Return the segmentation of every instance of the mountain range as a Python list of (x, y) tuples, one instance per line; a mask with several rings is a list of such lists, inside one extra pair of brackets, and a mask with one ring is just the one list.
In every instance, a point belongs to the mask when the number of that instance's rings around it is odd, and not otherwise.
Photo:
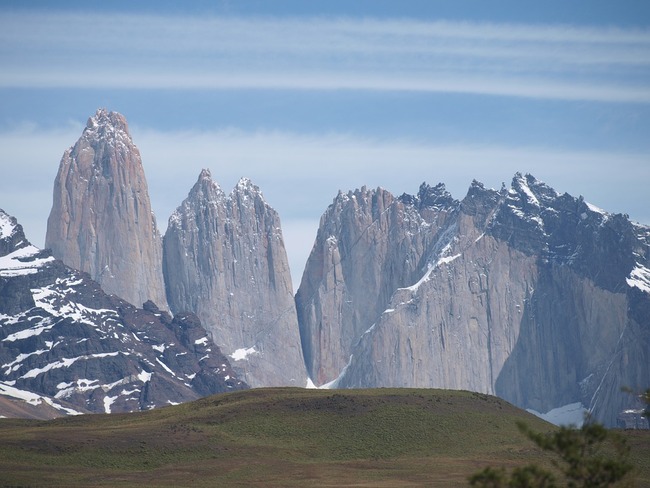
[(247, 388), (246, 384), (238, 380), (227, 359), (209, 337), (196, 315), (190, 313), (178, 314), (173, 318), (149, 300), (140, 309), (115, 295), (108, 295), (87, 273), (70, 268), (53, 256), (49, 250), (39, 250), (28, 242), (21, 227), (14, 218), (0, 210), (0, 366), (2, 373), (0, 392), (8, 403), (3, 410), (23, 410), (23, 415), (47, 418), (61, 414), (129, 412), (180, 403), (214, 393)]
[(0, 246), (0, 394), (42, 396), (37, 401), (62, 413), (141, 410), (246, 386), (313, 386), (328, 388), (415, 387), (460, 389), (497, 395), (517, 405), (540, 413), (575, 404), (608, 426), (639, 419), (637, 399), (620, 388), (645, 389), (650, 383), (650, 227), (631, 222), (625, 215), (609, 213), (568, 194), (562, 194), (530, 175), (515, 174), (510, 186), (495, 190), (473, 181), (465, 198), (456, 201), (442, 185), (422, 184), (416, 194), (396, 196), (381, 188), (339, 192), (323, 216), (295, 298), (293, 293), (279, 216), (265, 201), (259, 188), (245, 177), (226, 195), (206, 169), (170, 218), (165, 235), (161, 238), (152, 212), (140, 156), (122, 115), (100, 109), (89, 121), (79, 141), (64, 153), (54, 187), (53, 207), (48, 222), (45, 252), (30, 246), (15, 219), (3, 213)]

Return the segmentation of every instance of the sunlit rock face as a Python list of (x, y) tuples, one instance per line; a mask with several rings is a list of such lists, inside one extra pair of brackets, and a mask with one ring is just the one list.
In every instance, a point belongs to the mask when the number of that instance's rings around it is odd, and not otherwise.
[(386, 308), (394, 291), (416, 281), (436, 241), (442, 238), (459, 206), (441, 186), (434, 188), (423, 185), (417, 197), (404, 196), (398, 199), (384, 189), (370, 190), (364, 188), (345, 194), (340, 192), (322, 217), (315, 244), (308, 260), (296, 298), (296, 302), (307, 369), (313, 381), (320, 385), (334, 380), (348, 362), (353, 346)]
[(162, 242), (151, 207), (140, 154), (129, 133), (126, 119), (118, 113), (100, 109), (88, 122), (79, 140), (63, 154), (54, 186), (53, 206), (48, 221), (45, 246), (52, 250), (53, 255), (71, 267), (86, 272), (103, 287), (106, 292), (115, 294), (139, 307), (149, 299), (163, 309), (167, 308), (162, 270)]
[(579, 198), (557, 192), (529, 175), (516, 174), (510, 187), (492, 191), (475, 181), (463, 201), (455, 201), (440, 187), (422, 186), (418, 195), (395, 198), (383, 189), (340, 193), (325, 213), (296, 298), (306, 364), (314, 383), (343, 387), (436, 387), (472, 390), (496, 394), (520, 406), (542, 412), (579, 401), (598, 420), (615, 426), (617, 415), (635, 400), (620, 387), (646, 388), (650, 381), (650, 228), (631, 223), (625, 216), (608, 214)]
[(226, 195), (212, 178), (209, 170), (203, 170), (187, 198), (171, 216), (164, 238), (164, 269), (169, 303), (172, 311), (191, 311), (197, 314), (215, 342), (229, 356), (236, 371), (251, 386), (307, 385), (307, 377), (302, 355), (289, 267), (283, 240), (279, 216), (265, 201), (258, 187), (247, 179), (241, 179), (231, 193)]

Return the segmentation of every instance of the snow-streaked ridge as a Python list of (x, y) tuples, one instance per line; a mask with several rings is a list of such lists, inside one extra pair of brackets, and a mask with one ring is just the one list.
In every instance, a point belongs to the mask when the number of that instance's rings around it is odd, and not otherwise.
[(45, 403), (67, 415), (81, 415), (82, 412), (64, 406), (47, 397), (44, 397), (35, 393), (25, 390), (21, 390), (0, 381), (0, 395), (16, 399), (21, 400), (31, 405), (37, 406)]
[(47, 263), (56, 260), (51, 256), (40, 258), (35, 257), (42, 251), (34, 246), (31, 245), (18, 249), (7, 255), (0, 257), (0, 277), (13, 277), (17, 276), (37, 273), (42, 266)]

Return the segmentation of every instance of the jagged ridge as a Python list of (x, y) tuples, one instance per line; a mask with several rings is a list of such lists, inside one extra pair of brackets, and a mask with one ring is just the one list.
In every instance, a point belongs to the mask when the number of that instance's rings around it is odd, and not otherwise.
[[(461, 203), (447, 197), (442, 186), (422, 186), (417, 196), (404, 195), (396, 200), (383, 189), (340, 193), (322, 217), (319, 232), (296, 298), (306, 360), (314, 382), (342, 387), (404, 386), (458, 388), (497, 394), (521, 406), (543, 412), (578, 400), (600, 420), (614, 426), (618, 414), (635, 399), (620, 393), (620, 386), (644, 387), (650, 380), (650, 296), (646, 287), (649, 264), (648, 227), (631, 224), (625, 216), (608, 214), (581, 199), (558, 193), (529, 175), (516, 174), (510, 187), (492, 191), (475, 181)], [(327, 332), (338, 324), (340, 328), (328, 339)], [(401, 274), (394, 271), (398, 262)]]

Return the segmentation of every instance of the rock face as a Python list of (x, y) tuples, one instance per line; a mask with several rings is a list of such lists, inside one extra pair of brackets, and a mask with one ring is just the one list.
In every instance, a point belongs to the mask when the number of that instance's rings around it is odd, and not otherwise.
[(161, 240), (152, 211), (140, 155), (130, 136), (125, 118), (120, 114), (100, 109), (88, 122), (78, 142), (64, 153), (54, 185), (53, 205), (48, 221), (45, 246), (52, 250), (53, 255), (71, 267), (86, 272), (103, 287), (106, 292), (115, 294), (138, 306), (150, 299), (163, 309), (167, 309), (162, 271), (162, 251)]
[(69, 268), (50, 254), (29, 244), (16, 220), (0, 210), (0, 399), (0, 408), (7, 407), (30, 416), (51, 416), (52, 412), (29, 413), (27, 407), (19, 408), (14, 403), (20, 399), (32, 405), (46, 404), (61, 414), (125, 412), (152, 408), (192, 400), (209, 394), (245, 388), (226, 359), (209, 337), (194, 314), (178, 314), (173, 318), (148, 301), (141, 310), (115, 295), (108, 295), (85, 273)]
[(450, 218), (458, 205), (441, 185), (433, 188), (423, 184), (417, 197), (396, 198), (382, 188), (372, 191), (365, 188), (345, 194), (339, 193), (322, 218), (314, 247), (308, 260), (296, 298), (296, 303), (305, 360), (309, 375), (315, 383), (321, 385), (335, 379), (347, 363), (354, 345), (385, 308), (396, 288), (407, 286), (415, 281), (434, 248), (437, 241), (448, 228)]
[(191, 311), (197, 314), (215, 342), (231, 358), (234, 369), (250, 386), (306, 385), (307, 379), (302, 354), (289, 268), (278, 215), (264, 200), (258, 188), (245, 178), (240, 181), (229, 196), (212, 180), (209, 170), (203, 170), (187, 198), (171, 217), (164, 238), (164, 254), (163, 265), (169, 303), (173, 312)]
[(613, 426), (619, 413), (635, 402), (631, 396), (621, 392), (621, 387), (644, 389), (650, 382), (650, 228), (633, 224), (624, 216), (608, 214), (578, 198), (559, 194), (531, 176), (516, 175), (510, 188), (490, 191), (475, 181), (463, 201), (455, 201), (440, 187), (422, 186), (418, 195), (395, 198), (382, 189), (339, 194), (321, 220), (320, 230), (295, 300), (309, 374), (319, 384), (330, 382), (339, 387), (413, 386), (464, 389), (495, 394), (520, 406), (541, 412), (579, 401), (598, 420)]

